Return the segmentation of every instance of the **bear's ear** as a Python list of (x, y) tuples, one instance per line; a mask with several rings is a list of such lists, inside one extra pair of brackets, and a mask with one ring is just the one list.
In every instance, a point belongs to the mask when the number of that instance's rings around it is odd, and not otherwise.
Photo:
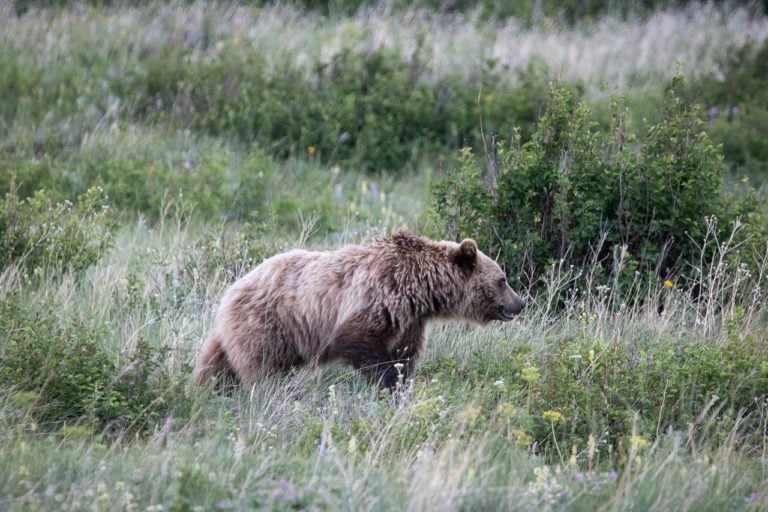
[(472, 268), (476, 265), (478, 249), (476, 242), (471, 239), (464, 239), (461, 243), (455, 254), (455, 260), (458, 265), (465, 268)]

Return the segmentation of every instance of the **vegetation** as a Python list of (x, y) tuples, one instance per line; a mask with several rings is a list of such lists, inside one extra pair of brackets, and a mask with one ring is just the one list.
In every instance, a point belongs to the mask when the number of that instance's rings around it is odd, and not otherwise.
[(616, 102), (609, 130), (597, 129), (585, 104), (576, 102), (568, 91), (557, 86), (530, 142), (522, 143), (518, 133), (508, 149), (502, 145), (487, 163), (487, 173), (467, 149), (460, 167), (434, 186), (434, 212), (440, 234), (456, 240), (471, 234), (479, 238), (482, 246), (501, 256), (503, 262), (530, 281), (536, 281), (551, 263), (561, 260), (585, 270), (594, 284), (626, 285), (641, 276), (694, 279), (699, 259), (711, 260), (714, 245), (701, 246), (706, 239), (725, 240), (751, 254), (764, 248), (767, 241), (764, 218), (752, 193), (735, 199), (725, 194), (722, 188), (725, 167), (718, 147), (709, 140), (701, 114), (682, 103), (673, 90), (669, 92), (661, 121), (645, 126), (640, 136), (628, 131), (626, 116)]
[[(408, 6), (334, 2), (299, 2), (289, 5), (142, 2), (18, 2), (0, 9), (0, 441), (0, 510), (355, 510), (384, 509), (639, 510), (764, 510), (768, 501), (768, 333), (764, 123), (768, 18), (752, 7), (651, 2), (620, 9), (611, 2), (539, 3), (540, 13), (524, 2)], [(516, 322), (482, 327), (458, 324), (435, 325), (415, 379), (395, 396), (372, 387), (346, 366), (299, 371), (225, 394), (190, 386), (190, 371), (223, 290), (262, 259), (292, 247), (331, 248), (380, 236), (402, 225), (433, 236), (475, 237), (485, 251), (503, 263), (530, 305)]]

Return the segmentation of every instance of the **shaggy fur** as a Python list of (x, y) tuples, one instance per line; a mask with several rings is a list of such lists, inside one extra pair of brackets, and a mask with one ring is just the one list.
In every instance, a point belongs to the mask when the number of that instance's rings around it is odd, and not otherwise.
[(372, 381), (390, 387), (396, 386), (399, 375), (393, 363), (402, 362), (404, 379), (412, 375), (415, 362), (423, 349), (427, 321), (438, 318), (456, 318), (484, 324), (492, 320), (508, 321), (524, 307), (524, 302), (508, 285), (504, 274), (496, 263), (479, 251), (475, 242), (467, 238), (461, 244), (445, 241), (437, 242), (400, 232), (391, 237), (378, 240), (367, 246), (349, 246), (333, 252), (312, 252), (296, 250), (269, 258), (233, 285), (225, 294), (219, 307), (214, 324), (200, 355), (194, 377), (195, 383), (220, 382), (227, 378), (249, 382), (261, 374), (274, 374), (296, 366), (343, 360), (359, 370)]

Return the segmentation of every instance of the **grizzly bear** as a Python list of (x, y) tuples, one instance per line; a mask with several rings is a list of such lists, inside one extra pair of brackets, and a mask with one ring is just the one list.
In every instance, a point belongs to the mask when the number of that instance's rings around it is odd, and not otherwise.
[(478, 249), (475, 241), (467, 238), (461, 242), (433, 241), (401, 231), (389, 237), (376, 240), (366, 246), (350, 246), (331, 252), (292, 251), (269, 258), (232, 285), (224, 295), (195, 369), (194, 380), (197, 384), (223, 382), (228, 377), (241, 382), (251, 382), (259, 375), (279, 373), (295, 366), (342, 361), (350, 364), (373, 382), (391, 388), (413, 374), (414, 364), (424, 348), (426, 323), (434, 319), (459, 319), (484, 324), (492, 320), (509, 321), (523, 309), (525, 303), (509, 285), (502, 269)]

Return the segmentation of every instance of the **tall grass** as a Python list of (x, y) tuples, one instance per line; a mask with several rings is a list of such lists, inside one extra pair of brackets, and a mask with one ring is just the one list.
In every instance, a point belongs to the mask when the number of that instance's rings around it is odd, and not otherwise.
[[(158, 225), (130, 224), (118, 233), (114, 249), (84, 273), (28, 273), (12, 267), (3, 272), (1, 299), (16, 293), (35, 308), (52, 306), (60, 323), (72, 317), (87, 326), (104, 327), (99, 344), (118, 361), (129, 361), (140, 339), (165, 350), (161, 370), (183, 386), (180, 391), (158, 390), (170, 402), (167, 414), (144, 426), (143, 434), (94, 429), (84, 422), (56, 426), (37, 424), (34, 407), (14, 387), (0, 390), (2, 415), (0, 505), (9, 510), (134, 508), (160, 510), (224, 509), (359, 509), (456, 510), (463, 509), (562, 510), (760, 510), (768, 500), (766, 442), (766, 312), (763, 300), (745, 300), (731, 288), (755, 286), (765, 276), (738, 277), (738, 271), (713, 261), (703, 264), (702, 277), (712, 285), (694, 293), (677, 285), (646, 290), (650, 298), (642, 304), (627, 307), (613, 291), (591, 287), (575, 293), (573, 269), (552, 266), (547, 289), (517, 322), (483, 328), (456, 324), (433, 325), (426, 356), (415, 379), (397, 401), (369, 386), (346, 366), (304, 371), (222, 395), (188, 386), (188, 373), (224, 288), (253, 265), (239, 260), (245, 252), (236, 226), (200, 226), (171, 209)], [(385, 218), (371, 230), (308, 242), (299, 236), (278, 243), (328, 247), (387, 232)], [(727, 241), (710, 241), (726, 253)]]
[[(543, 271), (541, 289), (518, 321), (481, 327), (456, 323), (434, 324), (416, 378), (394, 396), (378, 391), (345, 366), (301, 370), (226, 394), (190, 386), (189, 374), (223, 290), (265, 257), (294, 246), (330, 249), (384, 235), (404, 223), (418, 231), (433, 166), (405, 176), (383, 176), (322, 164), (313, 148), (277, 162), (246, 141), (186, 130), (172, 119), (159, 122), (151, 86), (174, 62), (180, 75), (201, 59), (259, 54), (274, 75), (285, 61), (307, 71), (348, 49), (358, 53), (386, 47), (405, 58), (419, 78), (434, 84), (456, 72), (468, 79), (490, 60), (510, 83), (534, 60), (598, 98), (606, 81), (620, 89), (655, 90), (672, 74), (716, 72), (719, 54), (731, 46), (768, 37), (768, 21), (742, 7), (696, 4), (623, 21), (611, 17), (567, 28), (546, 22), (527, 29), (513, 20), (486, 22), (478, 14), (436, 14), (420, 10), (390, 11), (385, 4), (348, 17), (319, 18), (280, 5), (260, 9), (233, 4), (172, 1), (98, 8), (79, 5), (15, 15), (8, 2), (0, 7), (0, 77), (2, 90), (30, 92), (0, 101), (0, 161), (28, 179), (22, 187), (0, 171), (0, 187), (11, 192), (3, 204), (3, 247), (20, 247), (23, 234), (37, 251), (3, 254), (0, 275), (0, 510), (9, 510), (616, 510), (766, 510), (768, 503), (768, 312), (764, 295), (768, 253), (746, 254), (709, 219), (688, 281), (662, 283), (638, 277), (619, 286), (590, 279), (596, 268), (575, 269), (557, 260)], [(112, 209), (93, 211), (64, 201), (92, 181), (104, 185)], [(70, 261), (81, 247), (91, 248), (78, 266)], [(183, 47), (184, 62), (162, 53)], [(115, 96), (124, 83), (137, 89)], [(209, 83), (227, 82), (213, 71)]]
[[(750, 41), (759, 45), (768, 35), (768, 20), (745, 6), (694, 2), (680, 8), (659, 10), (643, 17), (624, 20), (609, 16), (569, 28), (550, 21), (528, 28), (513, 18), (501, 21), (482, 20), (479, 11), (467, 14), (441, 14), (417, 9), (392, 11), (384, 4), (363, 10), (352, 17), (320, 17), (280, 5), (261, 8), (198, 1), (190, 5), (186, 2), (155, 3), (148, 6), (96, 9), (82, 5), (63, 10), (33, 11), (18, 18), (8, 9), (3, 12), (0, 45), (18, 49), (40, 69), (67, 59), (96, 58), (99, 54), (109, 55), (110, 67), (116, 70), (146, 54), (170, 45), (194, 48), (191, 59), (211, 58), (233, 43), (248, 52), (250, 47), (266, 54), (270, 66), (278, 67), (287, 61), (312, 67), (316, 62), (327, 63), (344, 49), (366, 52), (387, 47), (410, 61), (416, 59), (423, 75), (434, 82), (451, 73), (476, 74), (490, 59), (508, 71), (508, 80), (514, 80), (517, 71), (524, 70), (533, 61), (545, 64), (557, 78), (584, 85), (591, 95), (600, 94), (606, 85), (620, 89), (655, 89), (676, 74), (697, 75), (717, 72), (725, 51)], [(91, 56), (76, 53), (86, 42)]]

